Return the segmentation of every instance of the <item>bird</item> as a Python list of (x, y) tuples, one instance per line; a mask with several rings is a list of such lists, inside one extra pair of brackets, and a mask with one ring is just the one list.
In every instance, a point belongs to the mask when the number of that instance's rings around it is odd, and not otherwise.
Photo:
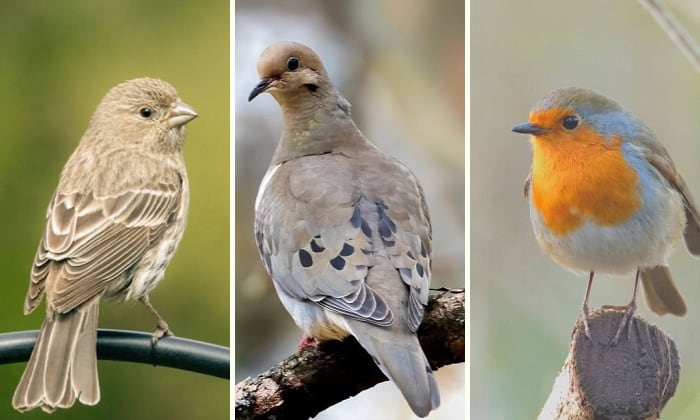
[(700, 256), (700, 213), (687, 185), (676, 168), (669, 154), (652, 130), (641, 120), (612, 99), (590, 89), (574, 87), (554, 89), (536, 102), (529, 115), (529, 122), (515, 126), (511, 131), (530, 135), (533, 157), (530, 173), (526, 177), (524, 190), (536, 239), (543, 252), (563, 267), (589, 277), (581, 311), (586, 335), (590, 338), (587, 320), (589, 298), (595, 272), (620, 275), (636, 272), (632, 298), (629, 304), (618, 308), (625, 310), (622, 320), (610, 344), (616, 345), (621, 333), (636, 310), (637, 288), (641, 282), (649, 309), (656, 314), (685, 315), (687, 310), (685, 300), (672, 279), (667, 260), (675, 243), (682, 235), (690, 255)]
[(198, 115), (193, 108), (180, 100), (175, 89), (169, 83), (153, 78), (137, 78), (119, 84), (109, 90), (95, 110), (77, 147), (63, 168), (55, 191), (48, 207), (45, 226), (31, 270), (29, 287), (24, 305), (25, 314), (32, 313), (45, 296), (46, 304), (45, 317), (29, 361), (13, 396), (12, 406), (21, 413), (38, 407), (47, 412), (71, 407), (77, 398), (84, 405), (96, 405), (100, 399), (96, 352), (96, 342), (99, 304), (103, 299), (124, 300), (140, 300), (157, 319), (157, 328), (153, 335), (154, 345), (162, 336), (172, 334), (167, 324), (150, 302), (149, 294), (163, 278), (165, 270), (183, 235), (186, 222), (189, 198), (188, 180), (183, 155), (185, 125)]
[(340, 340), (352, 335), (372, 357), (379, 368), (399, 389), (414, 412), (422, 418), (439, 406), (439, 390), (431, 368), (416, 335), (427, 305), (431, 272), (431, 227), (428, 209), (422, 188), (414, 174), (404, 165), (375, 146), (358, 129), (351, 116), (351, 106), (332, 83), (319, 56), (310, 47), (294, 42), (279, 42), (268, 46), (261, 54), (256, 65), (260, 80), (249, 95), (249, 101), (266, 91), (278, 102), (283, 114), (283, 132), (268, 169), (261, 182), (255, 202), (254, 232), (259, 253), (282, 303), (304, 335), (319, 341)]

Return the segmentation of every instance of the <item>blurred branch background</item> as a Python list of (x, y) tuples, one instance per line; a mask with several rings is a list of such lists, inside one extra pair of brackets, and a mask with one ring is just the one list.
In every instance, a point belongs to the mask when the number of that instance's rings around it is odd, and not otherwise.
[[(537, 417), (567, 354), (567, 348), (585, 290), (586, 280), (562, 269), (540, 251), (533, 236), (522, 186), (531, 161), (530, 146), (525, 138), (509, 131), (514, 125), (527, 121), (530, 108), (544, 93), (561, 86), (590, 87), (612, 97), (645, 121), (659, 136), (696, 198), (700, 196), (700, 77), (650, 15), (636, 2), (612, 2), (596, 0), (575, 4), (553, 0), (526, 3), (515, 0), (471, 1), (471, 184), (470, 265), (472, 299), (471, 336), (471, 383), (471, 406), (473, 418), (505, 419)], [(642, 303), (637, 312), (675, 338), (683, 365), (678, 391), (664, 411), (665, 418), (698, 418), (700, 414), (700, 358), (694, 350), (699, 345), (700, 305), (694, 298), (700, 294), (700, 262), (691, 258), (680, 242), (669, 263), (675, 279), (688, 302), (688, 314), (685, 318), (653, 316)], [(592, 290), (591, 308), (607, 304), (627, 304), (633, 285), (633, 273), (625, 277), (599, 276)], [(666, 2), (696, 40), (700, 38), (700, 4), (690, 0), (670, 0)]]
[[(188, 126), (185, 151), (192, 192), (188, 226), (180, 247), (160, 286), (151, 295), (151, 300), (178, 336), (229, 346), (229, 1), (205, 0), (194, 3), (176, 3), (160, 0), (149, 1), (87, 2), (73, 0), (58, 2), (3, 2), (0, 6), (0, 107), (2, 138), (0, 145), (0, 261), (3, 268), (3, 289), (0, 295), (0, 332), (40, 328), (44, 313), (43, 306), (27, 317), (21, 313), (29, 279), (29, 269), (44, 225), (45, 211), (62, 167), (79, 140), (96, 105), (111, 87), (125, 80), (146, 75), (163, 79), (174, 85), (183, 100), (195, 108), (201, 116)], [(183, 371), (101, 360), (98, 365), (103, 398), (95, 408), (77, 404), (71, 409), (54, 412), (52, 419), (228, 418), (229, 381)], [(138, 303), (115, 304), (107, 302), (100, 307), (100, 327), (153, 331), (155, 324), (151, 315)], [(0, 366), (0, 419), (21, 418), (9, 404), (25, 363)], [(40, 410), (21, 415), (22, 419), (46, 418)]]
[[(260, 261), (255, 247), (252, 226), (255, 194), (281, 133), (281, 113), (277, 104), (268, 94), (249, 104), (246, 98), (258, 80), (256, 61), (263, 49), (272, 42), (290, 39), (308, 45), (320, 55), (332, 80), (353, 106), (353, 117), (360, 128), (370, 140), (409, 166), (421, 181), (430, 207), (433, 224), (433, 286), (461, 287), (464, 283), (464, 80), (464, 2), (456, 0), (433, 2), (428, 0), (328, 2), (317, 0), (289, 2), (261, 0), (236, 2), (235, 86), (236, 142), (235, 237), (235, 383), (249, 376), (257, 375), (295, 351), (301, 333), (282, 306)], [(397, 389), (391, 383), (384, 383), (321, 413), (317, 419), (383, 418), (388, 420), (414, 418)], [(439, 369), (436, 376), (442, 391), (442, 406), (429, 417), (436, 419), (462, 418), (464, 414), (464, 364)]]

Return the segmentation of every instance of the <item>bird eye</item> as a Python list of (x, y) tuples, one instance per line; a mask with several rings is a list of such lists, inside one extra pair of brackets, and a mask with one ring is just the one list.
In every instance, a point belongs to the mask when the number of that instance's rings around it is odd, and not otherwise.
[(299, 59), (295, 57), (289, 57), (287, 61), (287, 70), (292, 71), (296, 71), (299, 67)]
[(144, 107), (139, 110), (139, 114), (144, 118), (149, 118), (152, 116), (153, 112), (153, 110), (147, 107)]
[(571, 115), (564, 117), (562, 124), (563, 126), (566, 130), (572, 130), (576, 128), (579, 124), (579, 120), (577, 116)]

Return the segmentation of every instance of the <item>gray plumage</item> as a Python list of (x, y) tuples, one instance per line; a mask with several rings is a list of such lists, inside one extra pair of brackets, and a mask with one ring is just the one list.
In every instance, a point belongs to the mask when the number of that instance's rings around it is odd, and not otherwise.
[(267, 91), (281, 104), (284, 120), (284, 131), (256, 199), (255, 234), (260, 254), (283, 304), (304, 333), (320, 340), (341, 339), (352, 334), (372, 356), (382, 372), (396, 384), (416, 414), (423, 417), (439, 405), (439, 392), (430, 367), (416, 336), (427, 303), (430, 277), (431, 227), (423, 192), (415, 176), (403, 165), (371, 144), (356, 127), (350, 115), (350, 105), (332, 85), (318, 56), (309, 48), (297, 43), (286, 42), (270, 45), (258, 60), (258, 72), (262, 79), (248, 99)]

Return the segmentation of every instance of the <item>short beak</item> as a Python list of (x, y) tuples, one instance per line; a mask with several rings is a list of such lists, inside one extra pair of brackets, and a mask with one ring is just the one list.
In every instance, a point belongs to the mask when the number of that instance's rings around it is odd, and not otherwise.
[(262, 93), (266, 91), (277, 78), (270, 77), (261, 79), (254, 89), (251, 92), (248, 98), (249, 103), (257, 96)]
[(187, 123), (198, 116), (198, 115), (192, 107), (182, 102), (178, 101), (173, 108), (171, 108), (167, 122), (167, 127), (172, 128), (179, 127)]
[(512, 131), (518, 133), (535, 135), (545, 134), (548, 130), (548, 129), (538, 126), (532, 123), (521, 124), (516, 126), (512, 128)]

